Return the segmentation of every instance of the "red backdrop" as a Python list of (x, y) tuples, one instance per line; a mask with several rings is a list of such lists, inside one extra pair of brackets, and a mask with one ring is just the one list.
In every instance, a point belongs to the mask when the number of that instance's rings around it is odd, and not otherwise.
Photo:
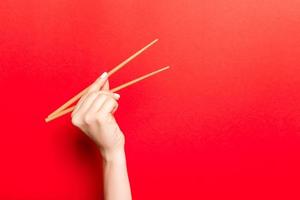
[(160, 38), (158, 43), (111, 78), (111, 85), (116, 86), (139, 75), (170, 64), (172, 69), (139, 84), (121, 91), (120, 106), (116, 117), (126, 136), (126, 148), (129, 174), (134, 199), (299, 199), (300, 133), (300, 0), (274, 0), (270, 1), (252, 0), (174, 0), (158, 1), (116, 0), (112, 1), (47, 0), (42, 1), (2, 0), (0, 6), (0, 79), (1, 101), (0, 178), (0, 199), (102, 199), (102, 182), (101, 159), (92, 143), (79, 131), (71, 125), (69, 115), (46, 125), (44, 121), (45, 116), (97, 78), (104, 71), (108, 70), (154, 39)]

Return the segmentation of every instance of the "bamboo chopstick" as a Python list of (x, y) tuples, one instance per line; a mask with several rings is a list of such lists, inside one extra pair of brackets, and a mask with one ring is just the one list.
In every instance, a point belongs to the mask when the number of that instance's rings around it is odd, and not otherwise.
[[(171, 67), (167, 66), (166, 67), (159, 69), (155, 71), (154, 71), (142, 76), (128, 82), (114, 88), (109, 91), (113, 92), (116, 92), (127, 87), (143, 80), (161, 72), (170, 68)], [(72, 107), (66, 109), (58, 113), (51, 116), (49, 116), (44, 120), (47, 122), (49, 122), (64, 115), (73, 111), (75, 107), (76, 106), (72, 106)]]
[[(122, 68), (128, 63), (143, 52), (158, 41), (158, 39), (155, 39), (147, 45), (141, 49), (125, 60), (108, 72), (108, 76), (110, 76), (115, 73)], [(51, 113), (49, 114), (47, 118), (51, 117), (57, 114), (65, 109), (83, 96), (87, 91), (90, 86), (89, 86), (83, 90), (69, 100), (61, 106)]]
[(131, 56), (121, 63), (108, 72), (108, 76), (110, 76), (119, 70), (132, 60), (143, 52), (154, 44), (159, 40), (157, 39), (154, 40), (144, 47)]
[(170, 68), (170, 66), (165, 66), (167, 67), (164, 67), (160, 69), (154, 71), (142, 76), (128, 82), (116, 87), (112, 89), (111, 88), (111, 92), (116, 92), (122, 89), (134, 84), (143, 80), (152, 76), (161, 72)]

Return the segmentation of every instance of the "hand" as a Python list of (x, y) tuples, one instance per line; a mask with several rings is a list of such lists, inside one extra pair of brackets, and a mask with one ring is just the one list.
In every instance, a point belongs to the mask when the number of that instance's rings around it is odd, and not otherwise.
[(79, 128), (88, 136), (94, 141), (99, 148), (102, 155), (104, 159), (109, 159), (113, 156), (119, 152), (123, 152), (124, 146), (125, 141), (124, 136), (117, 123), (115, 119), (113, 113), (117, 110), (118, 106), (117, 100), (120, 98), (120, 95), (113, 93), (109, 91), (109, 84), (106, 71), (89, 87), (88, 91), (79, 101), (74, 110), (72, 114), (72, 123)]

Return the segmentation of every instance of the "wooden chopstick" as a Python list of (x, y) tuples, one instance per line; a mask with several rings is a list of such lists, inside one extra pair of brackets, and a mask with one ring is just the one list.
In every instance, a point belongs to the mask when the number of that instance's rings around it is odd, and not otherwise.
[[(114, 88), (110, 90), (112, 92), (116, 92), (127, 87), (143, 80), (161, 72), (170, 68), (169, 66), (165, 66), (167, 67), (162, 68), (147, 74), (130, 81)], [(50, 116), (45, 119), (46, 122), (49, 122), (62, 116), (73, 111), (75, 107), (76, 106), (72, 106), (54, 115)]]
[(110, 76), (122, 68), (128, 63), (143, 52), (158, 41), (158, 39), (156, 39), (154, 40), (144, 47), (128, 58), (118, 65), (108, 72), (108, 76)]
[(164, 67), (160, 69), (154, 71), (142, 76), (128, 82), (116, 87), (112, 89), (111, 88), (111, 92), (116, 92), (122, 89), (134, 84), (143, 80), (152, 76), (161, 72), (170, 68), (170, 66), (165, 66), (167, 67)]
[[(108, 76), (110, 76), (115, 73), (122, 68), (128, 63), (143, 52), (158, 41), (158, 39), (156, 39), (141, 49), (125, 60), (108, 72)], [(48, 118), (53, 116), (57, 114), (65, 109), (83, 96), (87, 91), (90, 86), (89, 86), (83, 90), (69, 100), (61, 106), (54, 111), (48, 115)]]

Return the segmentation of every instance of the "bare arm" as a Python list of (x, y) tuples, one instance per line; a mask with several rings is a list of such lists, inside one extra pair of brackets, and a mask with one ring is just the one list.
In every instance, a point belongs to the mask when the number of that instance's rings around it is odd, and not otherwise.
[(118, 106), (117, 100), (121, 97), (120, 96), (109, 91), (109, 85), (106, 73), (103, 73), (92, 85), (86, 95), (81, 98), (72, 114), (72, 123), (79, 128), (97, 144), (103, 159), (104, 181), (104, 196), (105, 200), (132, 200), (130, 186), (127, 172), (125, 151), (124, 150), (125, 138), (116, 121), (113, 114), (117, 110)]

